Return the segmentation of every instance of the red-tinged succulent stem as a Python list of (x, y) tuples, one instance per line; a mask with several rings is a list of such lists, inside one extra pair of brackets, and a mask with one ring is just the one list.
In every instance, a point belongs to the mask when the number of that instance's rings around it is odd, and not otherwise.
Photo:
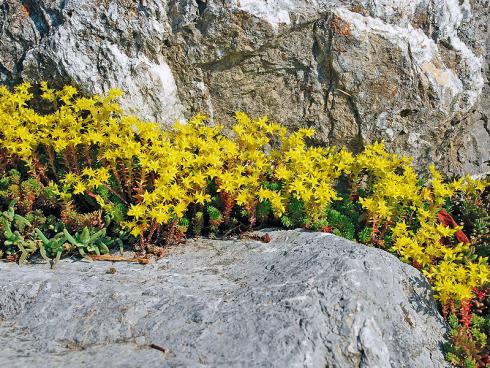
[(53, 147), (46, 147), (46, 150), (48, 159), (48, 163), (51, 170), (55, 179), (58, 180), (58, 178), (55, 163), (55, 154), (53, 149), (51, 148)]
[(471, 319), (472, 315), (471, 311), (472, 301), (470, 300), (463, 300), (465, 301), (461, 301), (461, 308), (460, 312), (461, 314), (461, 318), (460, 320), (462, 324), (465, 328), (469, 329), (471, 325)]
[(147, 237), (147, 241), (150, 243), (155, 232), (158, 229), (159, 225), (154, 219), (148, 235)]

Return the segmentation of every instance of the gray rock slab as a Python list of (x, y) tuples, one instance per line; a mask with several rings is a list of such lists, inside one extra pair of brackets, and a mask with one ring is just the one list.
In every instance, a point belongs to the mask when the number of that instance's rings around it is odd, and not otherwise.
[[(23, 265), (0, 263), (0, 366), (13, 368), (30, 367), (358, 367), (446, 367), (441, 348), (446, 330), (443, 320), (438, 312), (426, 279), (415, 269), (384, 251), (356, 244), (330, 234), (271, 230), (272, 241), (268, 243), (252, 240), (219, 240), (197, 239), (173, 248), (165, 258), (145, 266), (136, 264), (63, 260), (53, 271), (45, 264)], [(150, 348), (151, 343), (163, 347), (165, 352)], [(116, 274), (106, 273), (109, 267), (116, 267)]]

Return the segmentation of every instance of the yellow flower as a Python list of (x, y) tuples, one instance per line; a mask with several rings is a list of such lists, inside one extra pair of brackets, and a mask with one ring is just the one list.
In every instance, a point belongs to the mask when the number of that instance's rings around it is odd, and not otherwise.
[(437, 230), (442, 237), (450, 237), (454, 235), (454, 233), (458, 231), (457, 229), (452, 229), (441, 224), (438, 224), (437, 226)]
[(289, 192), (292, 193), (296, 193), (299, 197), (307, 191), (301, 179), (295, 179), (289, 186)]
[(168, 224), (171, 219), (171, 216), (168, 211), (168, 207), (159, 205), (153, 207), (150, 212), (150, 217), (160, 224)]
[(93, 168), (89, 167), (83, 169), (82, 174), (90, 178), (92, 178), (96, 177), (97, 173)]
[(64, 179), (62, 179), (62, 182), (68, 185), (70, 185), (74, 183), (78, 180), (76, 175), (74, 173), (70, 172), (65, 175)]
[(249, 193), (245, 191), (240, 191), (242, 192), (239, 192), (236, 198), (236, 203), (240, 206), (246, 205), (251, 202), (251, 201), (253, 198), (253, 196)]
[(175, 207), (174, 205), (174, 213), (176, 214), (177, 218), (182, 218), (184, 214), (187, 209), (187, 203), (183, 202), (179, 202)]
[(377, 214), (382, 218), (390, 218), (391, 214), (391, 211), (386, 204), (385, 200), (379, 199), (376, 204), (377, 206)]
[(127, 213), (128, 215), (133, 217), (137, 220), (138, 220), (145, 214), (146, 208), (141, 204), (137, 205), (131, 205), (131, 206)]
[(100, 183), (107, 183), (110, 178), (110, 176), (109, 169), (104, 167), (97, 169), (97, 177)]
[(140, 225), (135, 225), (135, 226), (131, 228), (130, 234), (136, 237), (137, 237), (143, 234), (143, 230), (144, 228)]
[(195, 193), (194, 198), (195, 202), (203, 205), (207, 202), (211, 200), (211, 196), (208, 194), (204, 194), (202, 191), (200, 192)]
[(85, 192), (86, 188), (82, 181), (78, 181), (74, 186), (73, 191), (74, 194), (81, 194)]
[(275, 170), (275, 177), (279, 180), (288, 180), (291, 178), (292, 174), (292, 172), (286, 168), (287, 167), (280, 165), (282, 166), (278, 166)]

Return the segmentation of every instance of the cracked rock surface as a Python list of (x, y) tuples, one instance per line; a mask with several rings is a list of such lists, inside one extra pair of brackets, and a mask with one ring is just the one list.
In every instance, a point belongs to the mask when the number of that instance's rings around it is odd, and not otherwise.
[(490, 19), (489, 0), (176, 0), (1, 0), (0, 5), (0, 82), (12, 85), (22, 80), (35, 82), (46, 80), (58, 86), (68, 82), (79, 86), (84, 93), (102, 93), (115, 86), (128, 91), (122, 102), (126, 111), (163, 124), (201, 112), (220, 123), (231, 124), (234, 111), (241, 110), (256, 116), (265, 114), (293, 129), (302, 126), (315, 127), (317, 141), (358, 149), (375, 140), (384, 139), (389, 150), (414, 156), (418, 164), (436, 163), (445, 171), (475, 174), (490, 170), (490, 92), (489, 81)]
[[(299, 231), (268, 231), (273, 241), (266, 243), (251, 240), (193, 240), (172, 249), (166, 258), (146, 266), (141, 265), (103, 262), (63, 261), (52, 271), (46, 264), (24, 265), (0, 263), (0, 366), (7, 367), (329, 367), (411, 367), (447, 367), (440, 348), (444, 340), (445, 328), (425, 279), (418, 271), (383, 251), (356, 244), (332, 235)], [(164, 352), (151, 348), (150, 343), (163, 348)], [(117, 268), (115, 273), (106, 273), (109, 267)]]

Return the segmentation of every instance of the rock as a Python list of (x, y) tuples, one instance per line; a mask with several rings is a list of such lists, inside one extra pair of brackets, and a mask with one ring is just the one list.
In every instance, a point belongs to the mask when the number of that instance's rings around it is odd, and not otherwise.
[(122, 103), (128, 112), (166, 124), (202, 111), (213, 120), (229, 124), (235, 111), (242, 110), (256, 116), (266, 114), (294, 129), (301, 125), (316, 128), (318, 141), (359, 150), (367, 143), (384, 138), (389, 150), (414, 156), (419, 165), (435, 162), (446, 171), (475, 174), (487, 171), (490, 167), (486, 161), (490, 147), (490, 88), (488, 82), (490, 53), (489, 8), (487, 0), (370, 0), (140, 0), (89, 0), (82, 2), (74, 0), (4, 0), (0, 6), (0, 81), (10, 84), (23, 80), (35, 82), (47, 80), (56, 84), (75, 83), (86, 93), (100, 93), (117, 86), (128, 92)]
[[(0, 298), (0, 365), (11, 367), (178, 367), (182, 366), (241, 367), (424, 367), (447, 367), (441, 349), (446, 330), (426, 280), (417, 270), (401, 262), (387, 252), (353, 243), (330, 234), (295, 231), (269, 231), (272, 240), (268, 243), (251, 240), (192, 240), (171, 250), (166, 258), (148, 265), (99, 262), (61, 261), (53, 271), (45, 264), (23, 265), (0, 263)], [(109, 267), (117, 268), (117, 273), (106, 273)]]

